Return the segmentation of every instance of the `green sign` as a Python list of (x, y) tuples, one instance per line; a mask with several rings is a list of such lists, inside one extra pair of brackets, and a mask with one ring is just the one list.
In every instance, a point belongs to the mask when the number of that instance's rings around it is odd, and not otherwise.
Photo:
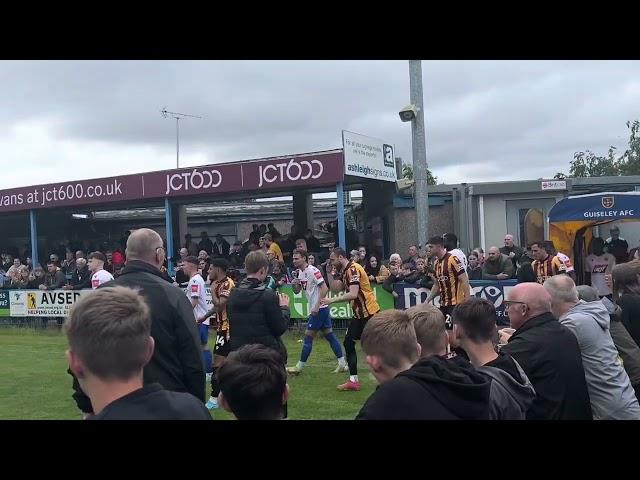
[(0, 291), (0, 316), (10, 316), (10, 304), (9, 291)]
[[(309, 314), (309, 307), (306, 295), (302, 291), (298, 294), (294, 294), (291, 285), (286, 285), (278, 289), (280, 293), (288, 294), (290, 301), (290, 305), (291, 318), (308, 318)], [(373, 291), (381, 310), (394, 309), (394, 301), (393, 296), (379, 285), (373, 285)], [(330, 305), (330, 316), (334, 319), (347, 319), (352, 318), (352, 311), (348, 302), (339, 302)], [(332, 298), (340, 295), (329, 292), (329, 297)]]

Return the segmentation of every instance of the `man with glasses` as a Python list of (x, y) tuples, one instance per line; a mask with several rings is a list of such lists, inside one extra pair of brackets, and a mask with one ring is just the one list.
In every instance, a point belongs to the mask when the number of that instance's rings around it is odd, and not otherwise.
[[(107, 286), (119, 285), (138, 289), (152, 312), (151, 334), (155, 342), (155, 351), (150, 361), (144, 368), (144, 385), (156, 382), (161, 384), (167, 390), (190, 393), (205, 403), (205, 374), (201, 351), (199, 336), (192, 307), (182, 290), (170, 284), (163, 279), (160, 269), (164, 262), (166, 254), (161, 237), (153, 230), (144, 228), (133, 231), (128, 239), (126, 248), (127, 264), (122, 273), (116, 280), (100, 285), (100, 289)], [(93, 412), (91, 403), (74, 378), (74, 398), (85, 417)]]
[(508, 292), (505, 306), (514, 332), (500, 330), (500, 343), (505, 344), (500, 350), (510, 355), (518, 362), (530, 380), (537, 394), (526, 415), (526, 419), (557, 419), (588, 420), (592, 419), (592, 414), (579, 345), (575, 337), (568, 328), (559, 323), (551, 312), (551, 298), (543, 286), (537, 283), (520, 283)]

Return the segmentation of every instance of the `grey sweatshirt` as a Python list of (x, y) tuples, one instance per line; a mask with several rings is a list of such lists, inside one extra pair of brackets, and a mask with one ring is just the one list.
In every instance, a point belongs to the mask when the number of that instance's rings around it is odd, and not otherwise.
[(640, 407), (628, 376), (620, 363), (617, 350), (610, 334), (610, 317), (606, 307), (600, 301), (588, 302), (581, 301), (559, 319), (560, 323), (570, 329), (578, 340), (594, 419), (623, 420), (640, 420)]

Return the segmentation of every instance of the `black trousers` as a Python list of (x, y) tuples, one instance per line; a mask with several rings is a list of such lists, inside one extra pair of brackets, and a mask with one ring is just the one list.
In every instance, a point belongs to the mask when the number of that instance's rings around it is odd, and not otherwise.
[(357, 375), (357, 356), (355, 346), (357, 340), (360, 340), (363, 330), (366, 324), (371, 317), (367, 317), (363, 319), (355, 318), (351, 319), (347, 330), (343, 344), (346, 358), (349, 369), (350, 375)]

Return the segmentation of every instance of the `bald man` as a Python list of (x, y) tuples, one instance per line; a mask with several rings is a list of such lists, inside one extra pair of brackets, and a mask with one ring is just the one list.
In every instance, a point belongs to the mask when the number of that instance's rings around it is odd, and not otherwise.
[(508, 256), (511, 260), (513, 264), (514, 268), (514, 273), (517, 269), (518, 262), (524, 253), (524, 249), (514, 244), (514, 236), (511, 234), (506, 234), (504, 238), (504, 246), (499, 249), (501, 253)]
[(574, 282), (569, 276), (561, 275), (545, 280), (544, 287), (550, 295), (552, 312), (561, 324), (567, 327), (578, 338), (593, 415), (595, 420), (640, 420), (640, 408), (629, 378), (620, 362), (617, 351), (609, 330), (610, 326), (609, 312), (603, 303), (598, 301), (586, 302), (579, 299), (578, 291)]
[(509, 338), (501, 331), (501, 343), (508, 341), (501, 349), (516, 359), (530, 380), (537, 394), (533, 403), (527, 412), (527, 419), (559, 419), (588, 420), (592, 419), (592, 414), (579, 345), (577, 339), (569, 329), (558, 322), (551, 312), (551, 298), (543, 286), (536, 283), (523, 283), (517, 285), (508, 292), (505, 306), (514, 332)]
[[(205, 399), (205, 374), (198, 332), (191, 305), (182, 291), (164, 280), (160, 269), (165, 259), (165, 253), (161, 237), (154, 230), (143, 228), (134, 231), (128, 238), (126, 248), (127, 263), (121, 275), (113, 281), (104, 284), (100, 288), (116, 285), (139, 289), (150, 309), (152, 318), (151, 335), (155, 341), (155, 351), (150, 361), (144, 368), (144, 384), (159, 383), (167, 390), (190, 393), (204, 403)], [(74, 378), (75, 400), (85, 417), (93, 412), (90, 401)]]
[(489, 248), (488, 253), (482, 268), (482, 280), (506, 280), (512, 277), (514, 272), (513, 262), (511, 260), (507, 255), (502, 254), (497, 246), (493, 246)]

